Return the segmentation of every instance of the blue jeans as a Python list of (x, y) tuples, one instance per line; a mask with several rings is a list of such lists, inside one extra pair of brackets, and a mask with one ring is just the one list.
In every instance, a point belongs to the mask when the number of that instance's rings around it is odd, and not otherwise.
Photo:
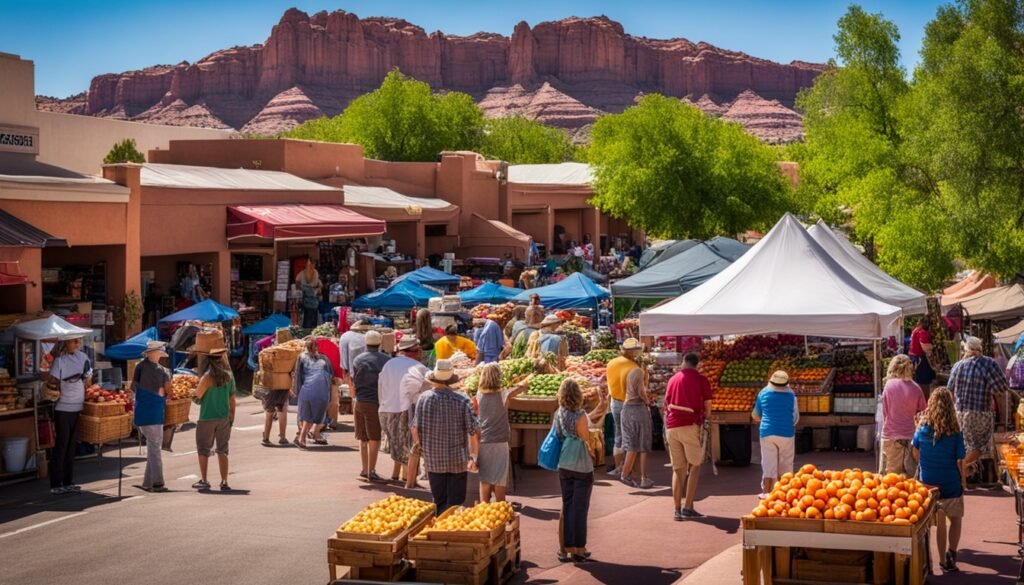
[(614, 423), (614, 446), (616, 450), (621, 450), (622, 446), (622, 430), (621, 419), (624, 402), (613, 398), (611, 401), (611, 412)]

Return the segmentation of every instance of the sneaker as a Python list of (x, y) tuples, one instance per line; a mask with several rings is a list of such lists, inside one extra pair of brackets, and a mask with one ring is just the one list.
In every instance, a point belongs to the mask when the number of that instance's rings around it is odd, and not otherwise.
[(674, 514), (674, 520), (680, 522), (685, 520), (685, 516), (683, 514), (681, 510), (676, 510)]
[(620, 476), (620, 481), (624, 484), (630, 487), (635, 488), (639, 487), (636, 481), (630, 477), (624, 476)]
[(264, 446), (271, 446), (271, 442), (269, 438), (270, 437), (263, 436), (261, 444)]
[(224, 492), (228, 492), (232, 491), (232, 489), (227, 482), (228, 481), (221, 481), (219, 487), (220, 491)]
[(960, 572), (956, 564), (956, 552), (951, 550), (947, 550), (944, 564), (940, 564), (940, 566), (945, 572), (949, 573), (953, 573)]
[(770, 494), (766, 493), (763, 492), (758, 495), (758, 499), (760, 500), (764, 500), (768, 498)]
[(50, 488), (50, 494), (53, 495), (62, 495), (68, 493), (66, 489), (67, 488), (61, 487)]
[(285, 446), (289, 445), (291, 444), (289, 440), (285, 437), (281, 436), (278, 441), (278, 445)]
[(621, 469), (620, 467), (616, 467), (606, 471), (607, 475), (616, 476), (621, 476)]
[(202, 490), (208, 490), (212, 487), (209, 482), (205, 480), (196, 481), (192, 486), (193, 489)]
[(384, 480), (374, 471), (370, 471), (370, 472), (368, 476), (369, 481), (374, 482), (380, 482)]
[(74, 484), (73, 484), (66, 486), (64, 489), (68, 492), (80, 492), (82, 489), (80, 485)]
[(704, 515), (691, 508), (683, 508), (681, 512), (684, 518), (693, 519), (700, 518), (704, 518)]
[(639, 487), (642, 489), (649, 489), (655, 486), (654, 481), (649, 478), (645, 477), (640, 480)]
[(359, 473), (359, 477), (362, 478), (367, 478), (367, 473), (366, 471), (362, 471)]

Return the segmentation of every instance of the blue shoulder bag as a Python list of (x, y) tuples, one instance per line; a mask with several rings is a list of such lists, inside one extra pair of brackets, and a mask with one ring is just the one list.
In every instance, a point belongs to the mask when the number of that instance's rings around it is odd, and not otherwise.
[(538, 465), (543, 468), (552, 471), (557, 471), (562, 449), (562, 440), (555, 428), (559, 423), (557, 413), (552, 415), (553, 423), (551, 429), (541, 445), (538, 454)]

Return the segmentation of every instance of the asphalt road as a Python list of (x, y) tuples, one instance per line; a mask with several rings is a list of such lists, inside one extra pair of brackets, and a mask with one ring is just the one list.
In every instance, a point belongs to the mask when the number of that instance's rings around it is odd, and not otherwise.
[[(371, 502), (395, 491), (428, 499), (427, 491), (406, 492), (394, 486), (369, 484), (357, 478), (360, 466), (348, 416), (339, 431), (328, 435), (332, 445), (303, 452), (291, 447), (261, 447), (262, 413), (256, 400), (242, 399), (231, 442), (231, 494), (194, 492), (190, 487), (198, 474), (193, 431), (178, 432), (172, 453), (164, 453), (165, 477), (171, 493), (151, 495), (131, 486), (140, 482), (145, 460), (137, 445), (123, 448), (123, 497), (118, 498), (118, 449), (108, 449), (102, 458), (78, 461), (75, 476), (87, 491), (77, 495), (49, 496), (45, 480), (0, 488), (0, 564), (3, 583), (107, 585), (114, 583), (174, 584), (186, 583), (323, 585), (328, 580), (325, 539), (344, 521)], [(700, 521), (673, 523), (666, 454), (659, 452), (652, 455), (653, 490), (635, 490), (599, 472), (591, 506), (589, 546), (598, 562), (577, 566), (559, 564), (555, 558), (559, 493), (556, 475), (539, 469), (519, 469), (513, 501), (522, 504), (523, 569), (515, 581), (537, 583), (640, 583), (656, 585), (673, 583), (703, 563), (740, 542), (738, 517), (752, 509), (758, 489), (759, 466), (720, 469), (717, 478), (706, 464), (702, 472), (697, 508), (708, 516)], [(988, 526), (967, 523), (963, 548), (991, 583), (1013, 582), (994, 577), (1016, 571), (1013, 500), (999, 493), (982, 493), (969, 500), (967, 513), (990, 518)], [(872, 466), (870, 454), (816, 453), (798, 457), (798, 465), (810, 461), (831, 467)], [(382, 476), (390, 475), (391, 461), (384, 454), (377, 467)], [(216, 466), (211, 460), (211, 483), (217, 484)], [(477, 493), (472, 479), (468, 493)], [(739, 577), (739, 565), (730, 574)]]

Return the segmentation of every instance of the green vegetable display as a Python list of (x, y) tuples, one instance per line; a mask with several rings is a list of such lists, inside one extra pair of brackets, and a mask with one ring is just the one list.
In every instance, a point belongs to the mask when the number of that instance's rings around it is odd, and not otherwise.
[(563, 380), (568, 376), (564, 374), (541, 374), (533, 377), (530, 381), (527, 394), (531, 396), (553, 397), (557, 396), (559, 388)]
[(534, 369), (533, 360), (529, 358), (516, 358), (504, 360), (500, 364), (502, 375), (502, 384), (504, 388), (508, 388), (512, 386), (518, 378), (532, 373)]
[(509, 421), (513, 424), (542, 424), (546, 425), (551, 423), (551, 418), (550, 414), (519, 411), (514, 411), (509, 411)]
[(326, 322), (313, 329), (310, 335), (321, 337), (337, 337), (339, 334), (336, 325), (332, 322)]
[(773, 360), (769, 359), (761, 359), (749, 358), (744, 360), (734, 361), (729, 363), (724, 370), (720, 379), (720, 385), (727, 386), (732, 384), (751, 383), (761, 383), (766, 380)]
[(606, 364), (619, 355), (619, 351), (614, 349), (595, 349), (587, 353), (583, 358), (584, 362), (597, 361)]

